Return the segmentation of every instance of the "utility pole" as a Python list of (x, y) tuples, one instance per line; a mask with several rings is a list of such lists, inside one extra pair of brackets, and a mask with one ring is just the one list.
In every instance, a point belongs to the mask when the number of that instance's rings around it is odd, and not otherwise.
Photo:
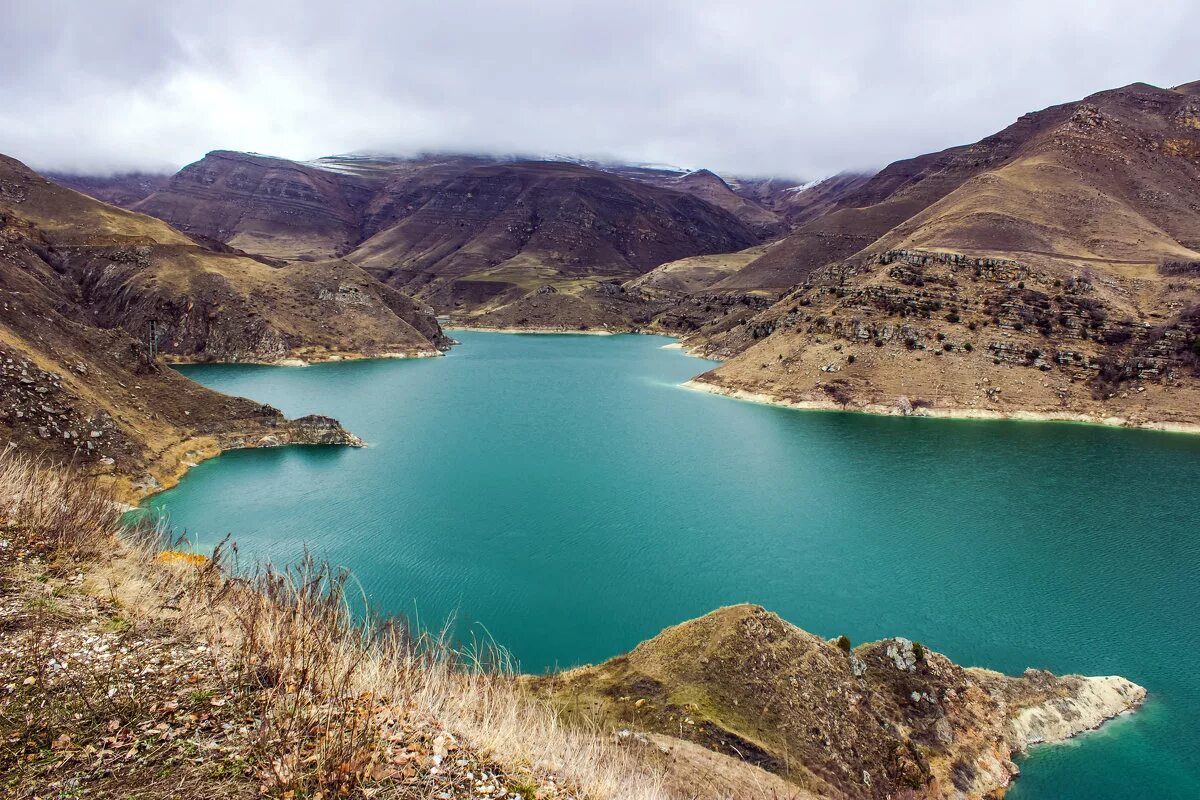
[(148, 351), (151, 363), (156, 360), (158, 354), (157, 345), (157, 334), (156, 323), (153, 319), (149, 321), (148, 342)]

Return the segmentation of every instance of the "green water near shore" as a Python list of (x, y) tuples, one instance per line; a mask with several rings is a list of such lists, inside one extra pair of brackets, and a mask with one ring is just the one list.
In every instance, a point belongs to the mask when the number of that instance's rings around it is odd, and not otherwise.
[(297, 448), (235, 452), (197, 466), (177, 487), (150, 500), (204, 546), (232, 532), (245, 554), (287, 561), (305, 547), (352, 569), (377, 608), (417, 614), (428, 625), (457, 612), (464, 632), (484, 630), (514, 653), (528, 671), (603, 660), (673, 624), (729, 603), (756, 601), (811, 632), (862, 641), (896, 635), (917, 639), (961, 663), (1017, 673), (1030, 665), (1062, 673), (1123, 674), (1152, 692), (1145, 709), (1065, 745), (1035, 749), (1010, 799), (1200, 798), (1200, 468), (1200, 437), (1067, 424), (889, 418), (760, 406), (682, 389), (677, 384), (712, 366), (646, 337), (526, 336), (461, 332), (462, 343), (444, 359), (357, 362), (298, 368), (197, 365), (180, 371), (213, 388), (271, 403), (290, 414), (332, 414), (370, 443), (369, 449)]

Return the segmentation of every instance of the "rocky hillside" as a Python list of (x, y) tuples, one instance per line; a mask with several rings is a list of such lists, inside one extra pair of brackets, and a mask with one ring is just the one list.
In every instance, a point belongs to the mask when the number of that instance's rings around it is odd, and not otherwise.
[(445, 309), (477, 308), (513, 300), (548, 283), (562, 285), (608, 277), (630, 278), (670, 260), (690, 255), (740, 249), (756, 242), (756, 235), (732, 215), (689, 194), (649, 186), (573, 164), (546, 162), (530, 162), (475, 167), (443, 185), (432, 200), (355, 249), (348, 257), (392, 285), (400, 287)]
[(276, 361), (292, 357), (308, 360), (371, 353), (436, 354), (442, 335), (431, 315), (412, 300), (380, 284), (349, 263), (301, 264), (279, 268), (223, 247), (202, 245), (155, 219), (109, 206), (51, 183), (12, 159), (0, 157), (0, 416), (0, 441), (23, 450), (85, 465), (91, 472), (113, 476), (129, 495), (175, 479), (185, 465), (225, 448), (301, 442), (354, 443), (335, 421), (316, 418), (289, 423), (273, 408), (207, 391), (162, 366), (151, 352), (150, 323), (155, 322), (154, 350), (165, 357), (189, 360)]
[(861, 408), (889, 413), (923, 413), (980, 416), (1030, 415), (1170, 427), (1200, 423), (1200, 99), (1193, 89), (1168, 90), (1137, 84), (1027, 115), (1004, 131), (975, 145), (891, 165), (828, 215), (806, 225), (719, 285), (757, 284), (772, 274), (781, 282), (800, 280), (778, 303), (732, 327), (701, 333), (690, 342), (706, 352), (733, 359), (697, 381), (702, 388), (740, 396), (811, 406)]
[[(444, 311), (478, 311), (498, 308), (548, 284), (568, 292), (614, 277), (631, 278), (667, 261), (693, 255), (738, 250), (784, 230), (775, 213), (735, 193), (722, 179), (707, 170), (691, 173), (608, 165), (526, 161), (467, 155), (432, 155), (406, 159), (345, 156), (303, 162), (229, 151), (214, 151), (170, 178), (165, 185), (130, 203), (130, 208), (162, 219), (182, 231), (271, 259), (315, 261), (345, 256), (396, 287), (416, 294)], [(64, 176), (63, 183), (103, 195), (138, 197), (122, 180)]]
[(666, 630), (627, 654), (599, 665), (528, 681), (533, 691), (556, 700), (567, 715), (601, 720), (631, 743), (648, 738), (670, 752), (693, 753), (680, 739), (718, 754), (704, 762), (694, 758), (681, 759), (694, 785), (734, 785), (731, 797), (753, 797), (755, 771), (766, 771), (784, 779), (794, 790), (778, 796), (837, 798), (953, 798), (998, 796), (1019, 771), (1011, 758), (1035, 743), (1060, 741), (1139, 705), (1146, 690), (1120, 677), (1058, 677), (1033, 669), (1018, 677), (955, 665), (943, 656), (901, 637), (852, 647), (845, 639), (829, 641), (800, 630), (757, 606), (727, 607)]
[(155, 321), (158, 351), (182, 359), (274, 362), (289, 358), (309, 360), (353, 354), (436, 354), (442, 336), (428, 308), (380, 284), (358, 268), (344, 261), (287, 264), (251, 257), (228, 246), (189, 237), (155, 219), (108, 206), (54, 184), (9, 158), (0, 162), (0, 212), (5, 213), (8, 239), (36, 247), (52, 271), (70, 282), (73, 301), (81, 303), (100, 327), (123, 327), (135, 338), (146, 340), (150, 322)]
[(1005, 163), (1029, 140), (1069, 116), (1068, 106), (1060, 106), (1024, 116), (1003, 131), (972, 145), (962, 146), (893, 163), (864, 183), (857, 180), (833, 184), (835, 203), (824, 205), (825, 212), (801, 224), (767, 255), (722, 285), (730, 288), (771, 288), (783, 290), (802, 282), (815, 270), (833, 261), (850, 256), (871, 243), (892, 228), (948, 194), (969, 178)]
[(153, 193), (167, 186), (171, 178), (170, 174), (143, 173), (137, 172), (106, 175), (86, 175), (52, 172), (46, 172), (45, 176), (58, 184), (90, 196), (112, 205), (128, 208)]

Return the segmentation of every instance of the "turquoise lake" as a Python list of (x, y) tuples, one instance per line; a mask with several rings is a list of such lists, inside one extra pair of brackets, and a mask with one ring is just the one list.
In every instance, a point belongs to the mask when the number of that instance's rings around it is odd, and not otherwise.
[(860, 642), (899, 634), (919, 640), (959, 662), (1016, 673), (1031, 665), (1062, 673), (1121, 674), (1150, 689), (1146, 708), (1068, 744), (1035, 749), (1009, 797), (1015, 800), (1200, 797), (1200, 437), (1065, 424), (911, 419), (779, 409), (688, 391), (677, 384), (713, 365), (668, 348), (659, 336), (532, 336), (462, 332), (461, 345), (439, 360), (351, 362), (310, 367), (198, 366), (180, 370), (208, 387), (270, 403), (291, 415), (333, 415), (371, 444), (367, 449), (293, 448), (233, 452), (194, 468), (181, 484), (149, 501), (206, 548), (231, 532), (245, 554), (286, 562), (304, 548), (352, 569), (375, 608), (414, 615), (430, 627), (457, 613), (463, 632), (486, 633), (511, 650), (527, 672), (603, 660), (676, 623), (733, 602), (757, 602), (811, 632)]

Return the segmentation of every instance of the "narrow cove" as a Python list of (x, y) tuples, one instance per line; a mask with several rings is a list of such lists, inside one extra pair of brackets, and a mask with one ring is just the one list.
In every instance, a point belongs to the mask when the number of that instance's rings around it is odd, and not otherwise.
[(1145, 709), (1069, 745), (1034, 751), (1010, 798), (1086, 798), (1122, 783), (1125, 797), (1195, 797), (1200, 790), (1200, 683), (1191, 664), (1200, 647), (1200, 547), (1195, 540), (1193, 487), (1200, 485), (1200, 438), (1076, 425), (883, 418), (855, 414), (807, 413), (737, 402), (682, 389), (678, 385), (708, 367), (651, 336), (530, 336), (461, 332), (462, 343), (443, 359), (330, 364), (301, 369), (241, 366), (185, 367), (180, 371), (212, 388), (270, 403), (292, 416), (316, 412), (334, 416), (372, 445), (364, 450), (296, 448), (234, 452), (196, 467), (179, 486), (148, 501), (205, 547), (230, 532), (249, 556), (288, 561), (305, 547), (353, 571), (377, 609), (411, 614), (432, 627), (456, 613), (462, 635), (489, 636), (510, 649), (527, 672), (602, 660), (677, 622), (734, 602), (757, 602), (813, 633), (862, 641), (900, 634), (918, 640), (958, 661), (1016, 673), (1030, 665), (1060, 672), (1124, 675), (1151, 690)]

